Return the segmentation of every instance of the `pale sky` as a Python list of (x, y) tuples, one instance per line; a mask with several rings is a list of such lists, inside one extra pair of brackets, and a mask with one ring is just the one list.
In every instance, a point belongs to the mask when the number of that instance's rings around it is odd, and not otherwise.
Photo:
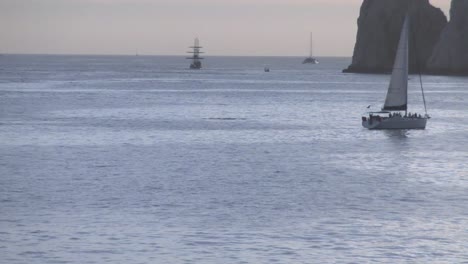
[[(308, 54), (309, 44), (309, 31), (314, 33), (314, 56), (352, 56), (357, 29), (356, 22), (362, 0), (0, 0), (0, 53), (78, 54), (134, 54), (138, 50), (139, 54), (156, 55), (183, 55), (192, 43), (194, 37), (198, 36), (207, 55), (284, 56), (304, 56)], [(448, 15), (451, 0), (431, 0), (431, 4), (441, 8)]]

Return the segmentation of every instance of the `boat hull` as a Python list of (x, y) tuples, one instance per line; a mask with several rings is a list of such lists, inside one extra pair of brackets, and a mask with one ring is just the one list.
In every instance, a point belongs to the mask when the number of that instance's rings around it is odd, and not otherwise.
[(201, 69), (202, 67), (201, 62), (192, 62), (194, 63), (190, 64), (190, 69)]
[(369, 129), (425, 129), (427, 121), (427, 118), (414, 118), (396, 117), (391, 118), (386, 118), (378, 120), (379, 119), (373, 119), (371, 120), (368, 118), (362, 121), (362, 126)]
[(303, 62), (303, 64), (317, 64), (319, 63), (317, 59), (310, 57), (308, 58), (306, 58)]

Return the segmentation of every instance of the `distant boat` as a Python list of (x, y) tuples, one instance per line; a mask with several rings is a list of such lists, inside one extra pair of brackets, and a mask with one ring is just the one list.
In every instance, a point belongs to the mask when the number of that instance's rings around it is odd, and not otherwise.
[(199, 54), (204, 53), (199, 50), (202, 48), (199, 44), (199, 39), (197, 38), (195, 38), (194, 42), (194, 46), (188, 47), (194, 50), (187, 52), (193, 54), (192, 56), (187, 58), (188, 59), (192, 60), (192, 62), (190, 65), (190, 69), (201, 69), (202, 67), (201, 60), (204, 59), (199, 56), (201, 55)]
[(267, 66), (264, 67), (264, 72), (270, 72), (270, 68)]
[(310, 55), (305, 60), (304, 58), (303, 64), (317, 64), (319, 63), (317, 59), (313, 57), (313, 36), (311, 32), (310, 35)]
[[(413, 114), (407, 112), (408, 100), (407, 102), (408, 92), (408, 77), (409, 45), (409, 30), (410, 26), (409, 16), (407, 15), (401, 32), (400, 39), (389, 86), (385, 102), (381, 111), (377, 112), (369, 112), (367, 116), (362, 117), (362, 126), (369, 129), (425, 129), (427, 121), (430, 118), (427, 113), (426, 105), (421, 76), (420, 77), (420, 82), (425, 111), (426, 112), (424, 116), (415, 113)], [(399, 111), (405, 111), (404, 115)]]

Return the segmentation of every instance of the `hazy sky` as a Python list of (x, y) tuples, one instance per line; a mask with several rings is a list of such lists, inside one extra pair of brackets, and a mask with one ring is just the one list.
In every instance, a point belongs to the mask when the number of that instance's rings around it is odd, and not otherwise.
[[(0, 0), (0, 53), (92, 54), (134, 54), (137, 49), (140, 54), (161, 55), (182, 55), (193, 41), (193, 37), (198, 36), (208, 55), (253, 55), (302, 56), (308, 54), (309, 31), (314, 33), (314, 53), (318, 56), (348, 56), (352, 55), (357, 29), (356, 22), (362, 0)], [(430, 0), (434, 4), (448, 14), (450, 0)]]

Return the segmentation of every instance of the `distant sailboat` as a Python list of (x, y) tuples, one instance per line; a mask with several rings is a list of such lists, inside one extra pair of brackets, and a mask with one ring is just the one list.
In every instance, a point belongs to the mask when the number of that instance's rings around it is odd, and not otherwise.
[(310, 35), (310, 56), (305, 59), (304, 58), (303, 64), (317, 64), (319, 63), (317, 59), (313, 57), (313, 36), (311, 32)]
[[(389, 86), (385, 102), (381, 111), (377, 112), (369, 112), (367, 116), (362, 116), (362, 124), (365, 128), (372, 129), (425, 129), (427, 121), (430, 118), (427, 113), (423, 87), (421, 77), (420, 80), (421, 88), (425, 111), (425, 115), (413, 114), (407, 112), (408, 83), (409, 39), (409, 16), (407, 15), (401, 32), (400, 39)], [(404, 115), (399, 111), (405, 111)]]
[(187, 58), (188, 59), (192, 60), (192, 62), (190, 65), (190, 69), (201, 69), (202, 67), (201, 60), (204, 59), (199, 56), (201, 55), (199, 54), (204, 53), (199, 50), (202, 48), (199, 44), (199, 39), (197, 38), (195, 38), (194, 42), (194, 46), (188, 47), (194, 50), (187, 52), (193, 54), (192, 56)]

